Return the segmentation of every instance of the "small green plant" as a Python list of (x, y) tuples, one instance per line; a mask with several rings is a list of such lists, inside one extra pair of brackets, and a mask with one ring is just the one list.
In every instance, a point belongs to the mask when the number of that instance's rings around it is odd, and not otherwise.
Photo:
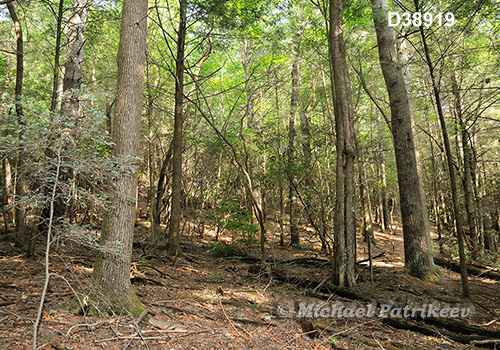
[(230, 245), (225, 243), (219, 242), (218, 242), (211, 249), (209, 254), (214, 257), (231, 257), (236, 256), (238, 252), (238, 248), (234, 245)]
[(238, 203), (231, 201), (226, 201), (221, 203), (215, 211), (216, 221), (218, 232), (222, 232), (225, 230), (231, 230), (233, 242), (238, 235), (241, 235), (242, 239), (248, 242), (253, 239), (258, 231), (258, 226), (252, 223), (252, 216), (247, 209), (241, 207)]

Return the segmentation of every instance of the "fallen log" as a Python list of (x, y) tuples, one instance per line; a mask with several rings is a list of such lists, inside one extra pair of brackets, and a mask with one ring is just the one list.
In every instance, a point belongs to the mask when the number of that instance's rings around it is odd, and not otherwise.
[[(436, 336), (440, 335), (444, 335), (453, 340), (461, 343), (468, 344), (475, 341), (478, 345), (490, 347), (500, 341), (500, 331), (492, 330), (482, 327), (470, 324), (462, 320), (447, 318), (438, 318), (428, 317), (423, 319), (418, 316), (414, 319), (388, 318), (383, 321), (396, 328), (409, 329), (423, 334)], [(352, 300), (363, 301), (373, 303), (373, 299), (368, 298), (353, 291), (339, 288), (327, 284), (323, 284), (315, 281), (288, 276), (277, 270), (272, 270), (272, 277), (276, 280), (281, 282), (293, 284), (306, 289), (306, 294), (313, 297), (324, 300), (330, 300), (333, 294)], [(381, 302), (376, 302), (376, 306), (380, 306)], [(310, 291), (313, 289), (317, 291)], [(438, 330), (432, 327), (438, 328)]]
[[(477, 276), (490, 278), (493, 279), (500, 280), (500, 272), (484, 267), (480, 267), (476, 265), (467, 264), (467, 269), (469, 273)], [(439, 257), (435, 257), (434, 260), (435, 264), (448, 268), (453, 271), (460, 272), (460, 268), (459, 263), (449, 260), (444, 259)]]
[(485, 337), (490, 338), (500, 339), (500, 331), (488, 329), (480, 326), (472, 325), (464, 321), (459, 319), (445, 318), (435, 318), (431, 317), (429, 318), (425, 318), (424, 322), (447, 330), (456, 333), (471, 335), (480, 335)]
[(454, 341), (464, 344), (471, 344), (473, 343), (479, 346), (489, 347), (493, 348), (499, 339), (492, 339), (484, 335), (472, 334), (464, 334), (458, 333), (445, 329), (437, 328), (411, 319), (395, 318), (384, 318), (383, 323), (395, 328), (409, 330), (426, 335), (438, 337), (444, 336)]

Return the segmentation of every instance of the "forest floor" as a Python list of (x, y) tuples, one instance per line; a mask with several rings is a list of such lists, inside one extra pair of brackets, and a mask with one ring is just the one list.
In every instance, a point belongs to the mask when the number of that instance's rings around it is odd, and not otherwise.
[[(229, 257), (213, 256), (226, 254), (227, 245), (214, 249), (213, 232), (206, 231), (202, 239), (197, 233), (185, 235), (182, 244), (184, 255), (174, 260), (146, 243), (148, 229), (145, 224), (137, 226), (132, 280), (135, 290), (145, 305), (171, 328), (160, 329), (149, 324), (139, 323), (126, 315), (114, 315), (107, 320), (89, 316), (74, 316), (63, 311), (65, 305), (88, 286), (95, 250), (70, 242), (52, 246), (50, 270), (52, 274), (39, 331), (38, 349), (323, 349), (472, 349), (476, 347), (455, 342), (443, 335), (425, 335), (412, 331), (395, 329), (383, 322), (378, 309), (372, 317), (313, 317), (301, 320), (284, 311), (300, 311), (300, 305), (320, 305), (326, 301), (313, 297), (326, 295), (304, 285), (297, 286), (292, 282), (306, 280), (320, 283), (327, 281), (331, 270), (321, 259), (326, 259), (312, 233), (304, 229), (301, 248), (279, 247), (276, 236), (268, 247), (269, 257), (283, 262), (272, 266), (277, 273), (288, 278), (286, 282), (267, 277), (258, 267), (259, 247), (240, 244), (241, 250), (232, 251)], [(500, 330), (500, 281), (470, 276), (470, 285), (473, 298), (469, 300), (461, 298), (460, 274), (441, 268), (441, 278), (435, 282), (424, 282), (407, 274), (404, 269), (402, 229), (397, 229), (394, 235), (376, 232), (373, 256), (385, 253), (373, 261), (374, 279), (372, 283), (367, 263), (356, 264), (357, 282), (356, 293), (363, 296), (363, 301), (354, 301), (332, 292), (330, 303), (358, 309), (368, 307), (368, 300), (396, 305), (422, 306), (431, 303), (440, 303), (441, 307), (473, 304), (475, 311), (463, 319), (471, 324), (486, 326), (491, 329)], [(29, 260), (14, 248), (7, 234), (0, 237), (0, 349), (32, 349), (33, 323), (39, 306), (45, 271), (43, 252)], [(367, 258), (366, 243), (358, 236), (358, 261)], [(312, 326), (315, 322), (330, 326), (329, 330)], [(269, 232), (277, 232), (277, 227), (270, 226)], [(282, 263), (291, 259), (295, 262)]]

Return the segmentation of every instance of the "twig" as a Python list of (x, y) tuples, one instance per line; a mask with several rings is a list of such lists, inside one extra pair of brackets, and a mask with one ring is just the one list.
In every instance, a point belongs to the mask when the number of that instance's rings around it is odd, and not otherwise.
[(48, 226), (46, 247), (45, 258), (45, 280), (41, 297), (38, 310), (38, 313), (33, 326), (34, 327), (33, 338), (33, 350), (37, 350), (37, 337), (38, 329), (40, 322), (43, 308), (50, 278), (49, 261), (49, 257), (51, 241), (52, 228), (54, 213), (54, 205), (58, 183), (59, 176), (61, 164), (61, 146), (57, 150), (57, 161), (56, 172), (51, 196), (50, 203), (50, 210)]
[[(224, 308), (222, 304), (222, 300), (223, 299), (219, 298), (219, 303), (224, 315), (232, 327), (239, 333), (241, 333), (240, 330), (239, 331), (231, 320), (226, 313)], [(247, 335), (245, 336), (249, 336), (248, 332), (242, 329), (242, 331)]]
[(135, 335), (131, 336), (124, 336), (101, 339), (98, 339), (94, 340), (94, 343), (98, 343), (110, 341), (121, 340), (162, 340), (170, 338), (170, 336), (166, 336), (146, 337), (142, 337)]
[(66, 337), (69, 336), (69, 335), (74, 328), (81, 327), (85, 326), (91, 328), (89, 327), (93, 327), (103, 323), (108, 323), (113, 321), (111, 320), (104, 320), (106, 321), (102, 321), (96, 322), (92, 324), (85, 323), (83, 324), (78, 324), (74, 325), (68, 329), (68, 330), (65, 335)]

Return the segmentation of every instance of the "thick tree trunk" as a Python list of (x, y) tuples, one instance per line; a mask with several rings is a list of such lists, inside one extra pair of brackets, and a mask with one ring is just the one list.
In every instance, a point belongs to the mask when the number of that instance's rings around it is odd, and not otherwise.
[(420, 278), (431, 278), (435, 275), (436, 269), (433, 262), (426, 204), (418, 171), (412, 127), (411, 108), (403, 72), (398, 60), (391, 28), (387, 24), (387, 5), (385, 0), (371, 0), (373, 15), (377, 37), (380, 62), (390, 100), (392, 133), (393, 135), (398, 177), (404, 238), (405, 264), (410, 274)]
[[(22, 27), (18, 17), (13, 3), (6, 3), (14, 25), (16, 36), (16, 72), (15, 95), (15, 107), (18, 125), (24, 127), (24, 119), (22, 99), (23, 89), (24, 67), (24, 51)], [(26, 211), (23, 204), (18, 202), (23, 200), (27, 190), (27, 178), (25, 162), (25, 152), (23, 148), (18, 155), (17, 164), (15, 192), (16, 195), (15, 200), (16, 204), (14, 213), (15, 217), (16, 235), (16, 245), (24, 245), (26, 238)], [(21, 127), (19, 138), (22, 140), (24, 132)]]
[(113, 151), (114, 155), (122, 161), (123, 170), (116, 180), (111, 192), (110, 206), (104, 218), (99, 251), (92, 276), (90, 291), (91, 299), (98, 304), (99, 309), (105, 311), (112, 310), (120, 314), (125, 310), (133, 315), (138, 315), (143, 311), (144, 307), (133, 290), (130, 280), (130, 270), (135, 217), (135, 202), (138, 178), (138, 162), (137, 158), (139, 149), (144, 80), (148, 2), (144, 0), (124, 0), (123, 5), (119, 48), (118, 53), (118, 77), (116, 97), (116, 113), (114, 121), (112, 138), (115, 144)]
[(290, 225), (290, 236), (291, 238), (290, 245), (294, 246), (298, 246), (300, 242), (299, 236), (299, 232), (297, 224), (297, 212), (296, 181), (296, 169), (297, 165), (296, 158), (296, 124), (299, 94), (299, 58), (298, 51), (300, 38), (300, 34), (297, 29), (294, 40), (292, 53), (293, 59), (291, 77), (292, 75), (292, 89), (290, 107), (290, 111), (288, 135), (288, 144), (287, 157), (288, 155), (287, 167), (289, 187), (289, 193), (288, 200), (289, 204), (288, 208)]
[(336, 190), (336, 199), (333, 268), (333, 282), (340, 287), (345, 286), (349, 288), (354, 287), (355, 283), (354, 264), (356, 256), (356, 239), (354, 192), (355, 194), (354, 177), (355, 141), (352, 97), (347, 65), (345, 44), (343, 36), (342, 19), (343, 12), (342, 7), (342, 0), (330, 0), (329, 47), (329, 52), (335, 111), (335, 125), (337, 141)]
[(179, 0), (179, 9), (180, 15), (178, 31), (177, 44), (175, 84), (174, 131), (172, 148), (173, 152), (172, 161), (172, 186), (171, 211), (169, 229), (167, 239), (167, 252), (171, 255), (176, 255), (180, 254), (180, 225), (182, 213), (181, 205), (182, 181), (182, 155), (183, 145), (182, 134), (184, 118), (184, 100), (185, 38), (187, 29), (186, 18), (187, 0)]

